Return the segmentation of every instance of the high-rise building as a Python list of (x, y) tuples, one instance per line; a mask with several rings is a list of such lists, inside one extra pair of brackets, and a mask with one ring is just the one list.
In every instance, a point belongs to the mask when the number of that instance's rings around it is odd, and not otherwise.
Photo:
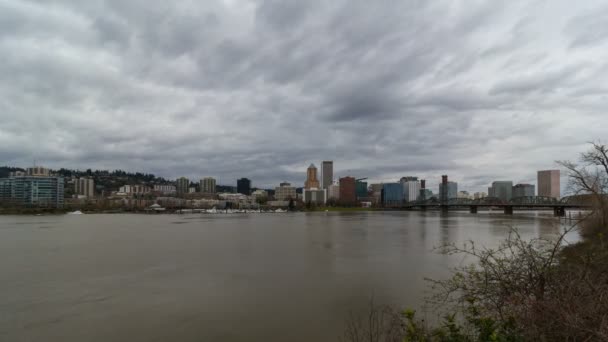
[(36, 207), (59, 208), (63, 207), (64, 201), (64, 180), (62, 177), (42, 176), (50, 173), (35, 172), (31, 175), (12, 177), (0, 180), (0, 200), (17, 206)]
[(513, 182), (511, 181), (496, 181), (492, 183), (492, 186), (488, 190), (488, 196), (498, 198), (505, 202), (509, 202), (512, 198)]
[(560, 191), (560, 170), (544, 170), (538, 171), (537, 178), (538, 196), (542, 196), (549, 197), (558, 198), (561, 196)]
[(190, 193), (189, 192), (190, 182), (188, 178), (184, 177), (182, 177), (176, 180), (176, 190), (178, 195), (182, 195)]
[(326, 202), (327, 198), (325, 189), (303, 189), (303, 202), (305, 203), (309, 203), (319, 205), (324, 205)]
[(442, 177), (442, 181), (439, 185), (439, 198), (442, 204), (443, 203), (447, 203), (450, 199), (457, 198), (458, 188), (457, 183), (448, 181), (448, 177), (447, 175), (443, 175)]
[(327, 194), (328, 199), (339, 200), (340, 196), (340, 188), (339, 184), (333, 184), (328, 187), (328, 196)]
[(249, 196), (251, 193), (251, 181), (247, 178), (242, 178), (237, 180), (237, 193), (238, 193)]
[(403, 187), (401, 183), (384, 183), (382, 191), (382, 202), (384, 206), (398, 206), (402, 205), (403, 201)]
[(322, 185), (323, 189), (328, 189), (331, 184), (332, 186), (333, 182), (333, 161), (323, 161), (322, 164)]
[(321, 186), (317, 177), (317, 170), (316, 165), (312, 164), (308, 167), (307, 172), (307, 176), (304, 187), (306, 189), (317, 189)]
[(356, 205), (356, 181), (354, 177), (346, 176), (348, 177), (343, 177), (339, 179), (339, 193), (340, 191), (339, 199), (341, 204), (346, 205)]
[(512, 198), (525, 197), (531, 197), (535, 196), (535, 186), (531, 184), (515, 184), (517, 185), (513, 186), (512, 193)]
[(403, 200), (406, 202), (416, 201), (420, 194), (421, 183), (418, 181), (418, 177), (403, 177), (399, 180), (403, 188)]
[(90, 178), (77, 178), (74, 182), (74, 189), (75, 195), (83, 196), (88, 197), (94, 197), (94, 180)]
[(276, 201), (288, 201), (293, 199), (294, 201), (297, 197), (296, 192), (296, 188), (290, 185), (292, 184), (285, 182), (282, 183), (281, 182), (279, 187), (275, 187), (275, 194), (274, 196)]
[(356, 194), (356, 196), (358, 199), (363, 198), (367, 198), (368, 196), (368, 187), (367, 182), (362, 181), (360, 180), (356, 180), (355, 188)]
[(212, 194), (216, 192), (216, 181), (214, 178), (210, 177), (206, 177), (200, 180), (200, 191), (203, 193), (207, 193)]

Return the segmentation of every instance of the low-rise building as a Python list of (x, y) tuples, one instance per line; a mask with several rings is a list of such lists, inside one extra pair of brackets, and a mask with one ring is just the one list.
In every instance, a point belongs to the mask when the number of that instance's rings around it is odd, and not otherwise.
[(399, 183), (384, 183), (382, 191), (382, 202), (384, 206), (401, 206), (403, 202), (403, 186)]
[(524, 197), (534, 197), (535, 195), (535, 186), (531, 184), (516, 184), (512, 189), (512, 196), (513, 198)]
[(324, 189), (312, 188), (310, 189), (303, 189), (303, 202), (307, 204), (325, 205), (327, 199), (326, 196), (326, 190)]
[(275, 188), (275, 193), (274, 197), (276, 201), (283, 201), (296, 200), (297, 198), (296, 192), (296, 188), (290, 185), (292, 184), (285, 182), (281, 183), (280, 182), (280, 186)]

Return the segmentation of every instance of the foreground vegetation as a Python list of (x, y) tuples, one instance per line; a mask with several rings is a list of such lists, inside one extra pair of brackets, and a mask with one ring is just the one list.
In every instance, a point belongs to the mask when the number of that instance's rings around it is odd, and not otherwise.
[[(466, 255), (476, 260), (470, 266), (455, 269), (449, 280), (429, 280), (434, 292), (428, 299), (428, 303), (441, 317), (438, 323), (431, 324), (420, 319), (413, 310), (400, 311), (385, 307), (372, 306), (366, 317), (354, 317), (348, 323), (342, 340), (350, 342), (414, 342), (523, 341), (608, 341), (608, 147), (594, 143), (590, 151), (581, 155), (581, 164), (560, 161), (561, 166), (568, 170), (571, 189), (575, 194), (585, 194), (593, 198), (594, 209), (571, 226), (564, 227), (563, 232), (553, 239), (534, 239), (528, 242), (519, 236), (516, 229), (512, 228), (508, 237), (497, 249), (480, 248), (471, 242), (463, 246), (447, 245), (440, 248), (440, 253)], [(571, 232), (579, 233), (583, 240), (571, 245), (565, 238)]]

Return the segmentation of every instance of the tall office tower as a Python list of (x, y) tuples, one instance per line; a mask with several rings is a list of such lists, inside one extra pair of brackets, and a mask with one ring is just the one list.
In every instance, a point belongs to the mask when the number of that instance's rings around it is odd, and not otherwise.
[(249, 196), (251, 193), (251, 182), (252, 181), (247, 178), (242, 178), (237, 180), (237, 193), (243, 194)]
[(512, 198), (525, 197), (531, 197), (535, 196), (535, 186), (530, 184), (517, 184), (513, 187), (512, 194)]
[(308, 167), (307, 172), (307, 179), (306, 179), (304, 188), (307, 189), (311, 189), (315, 188), (317, 189), (321, 186), (317, 177), (317, 170), (316, 165), (312, 164)]
[(538, 171), (537, 180), (538, 196), (542, 196), (549, 197), (558, 198), (561, 196), (560, 191), (560, 170), (541, 170), (543, 171)]
[(200, 191), (203, 193), (207, 193), (212, 194), (216, 192), (216, 181), (214, 178), (210, 177), (206, 177), (200, 180)]
[(403, 188), (403, 201), (408, 202), (415, 201), (418, 197), (420, 193), (420, 189), (421, 187), (417, 177), (401, 177), (400, 182)]
[(421, 181), (420, 179), (420, 187), (418, 200), (425, 201), (426, 199), (426, 180), (422, 179)]
[(90, 178), (77, 178), (79, 179), (75, 179), (75, 194), (87, 197), (94, 197), (94, 180)]
[(447, 175), (443, 175), (442, 177), (442, 181), (439, 186), (439, 198), (441, 203), (446, 203), (447, 205), (448, 200), (453, 198), (457, 198), (458, 188), (457, 183), (448, 181), (448, 177)]
[(513, 196), (512, 195), (513, 185), (512, 181), (495, 181), (489, 189), (489, 196), (498, 198), (505, 202), (507, 202), (511, 200)]
[(331, 184), (332, 186), (333, 182), (333, 161), (323, 161), (322, 164), (322, 185), (324, 189), (328, 189)]
[(240, 178), (242, 179), (237, 179), (236, 184), (236, 191), (240, 194), (247, 195), (247, 196), (251, 195), (251, 180), (248, 178)]
[(190, 193), (189, 192), (190, 182), (188, 178), (184, 177), (182, 177), (176, 180), (176, 190), (178, 195), (182, 195)]
[(339, 179), (339, 194), (340, 192), (339, 199), (340, 203), (344, 205), (356, 205), (356, 181), (354, 177), (347, 176)]

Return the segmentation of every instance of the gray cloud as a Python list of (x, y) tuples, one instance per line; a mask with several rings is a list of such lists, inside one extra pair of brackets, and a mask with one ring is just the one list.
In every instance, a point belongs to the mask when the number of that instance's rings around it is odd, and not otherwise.
[(0, 163), (27, 167), (34, 159), (51, 167), (115, 168), (156, 173), (167, 178), (215, 176), (227, 185), (246, 175), (258, 186), (273, 186), (284, 180), (302, 184), (308, 164), (333, 158), (337, 175), (369, 176), (370, 181), (393, 181), (404, 175), (419, 175), (433, 188), (444, 172), (470, 191), (484, 190), (492, 180), (534, 181), (536, 170), (554, 167), (554, 159), (575, 159), (586, 141), (601, 138), (608, 119), (605, 114), (608, 73), (605, 26), (608, 10), (599, 0), (575, 5), (566, 1), (551, 2), (551, 6), (524, 1), (496, 2), (478, 1), (343, 1), (210, 0), (205, 2), (124, 0), (74, 2), (69, 0), (35, 1), (0, 1)]

